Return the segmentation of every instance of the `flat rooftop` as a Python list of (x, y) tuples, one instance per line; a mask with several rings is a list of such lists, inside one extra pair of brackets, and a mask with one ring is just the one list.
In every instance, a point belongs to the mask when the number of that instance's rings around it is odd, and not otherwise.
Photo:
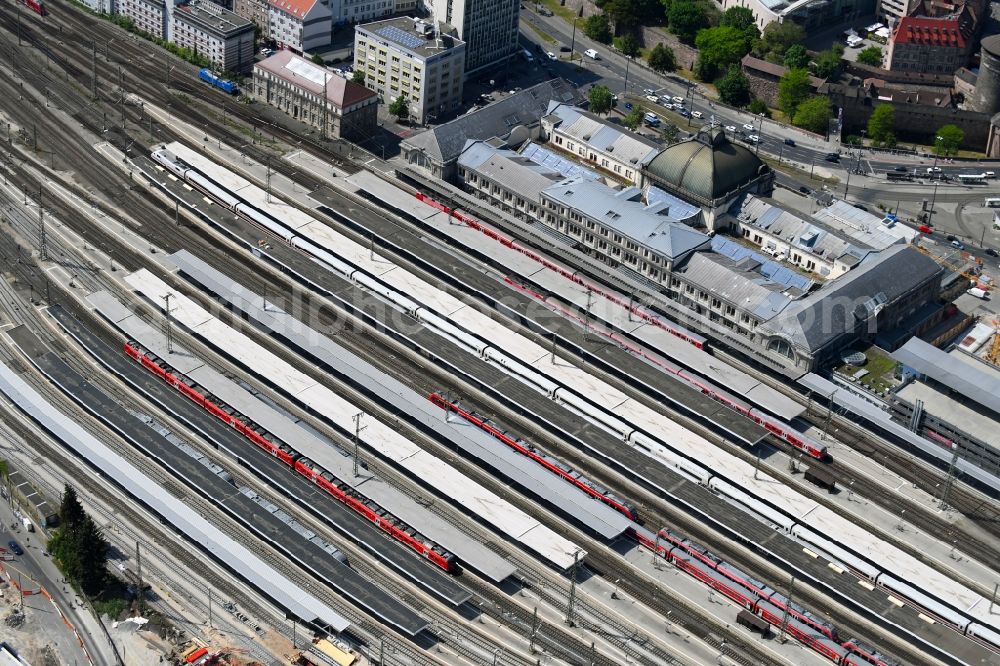
[(918, 373), (922, 374), (996, 414), (1000, 414), (1000, 369), (961, 351), (945, 352), (917, 338), (913, 338), (900, 348), (892, 353), (892, 357)]
[(405, 17), (396, 17), (358, 26), (355, 31), (365, 36), (396, 47), (404, 51), (425, 59), (438, 55), (448, 50), (464, 45), (463, 41), (450, 34), (452, 28), (446, 24), (440, 24), (437, 39), (434, 34), (433, 25), (421, 20)]
[(926, 412), (950, 424), (956, 428), (984, 442), (995, 445), (996, 434), (1000, 429), (1000, 422), (979, 410), (975, 409), (965, 402), (956, 399), (946, 392), (924, 382), (918, 380), (912, 382), (897, 392), (897, 396), (914, 405), (917, 400), (922, 400)]
[(212, 2), (205, 0), (192, 0), (188, 3), (177, 5), (174, 17), (192, 24), (203, 30), (225, 36), (233, 35), (255, 29), (252, 22)]

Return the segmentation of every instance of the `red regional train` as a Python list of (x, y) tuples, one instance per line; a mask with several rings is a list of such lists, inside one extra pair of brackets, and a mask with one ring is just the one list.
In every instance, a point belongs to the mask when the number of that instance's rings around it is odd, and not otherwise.
[(43, 0), (23, 0), (23, 4), (32, 11), (40, 15), (40, 16), (44, 16), (48, 13)]
[(219, 400), (134, 341), (129, 341), (124, 346), (125, 353), (146, 369), (237, 431), (259, 447), (279, 460), (397, 540), (446, 571), (455, 574), (458, 570), (457, 557), (439, 547), (408, 525), (372, 501), (360, 495), (329, 472), (284, 443), (278, 441), (251, 420)]

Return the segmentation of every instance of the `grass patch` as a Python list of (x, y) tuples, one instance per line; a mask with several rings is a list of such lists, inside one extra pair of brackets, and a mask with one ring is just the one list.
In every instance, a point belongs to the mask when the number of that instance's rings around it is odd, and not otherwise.
[(576, 12), (567, 7), (560, 5), (559, 0), (542, 0), (532, 3), (526, 3), (526, 8), (534, 9), (534, 4), (539, 4), (551, 10), (555, 15), (560, 17), (567, 21), (572, 22), (577, 16)]
[(544, 41), (551, 44), (558, 44), (557, 40), (539, 27), (535, 23), (528, 22), (527, 25)]
[(127, 585), (121, 580), (115, 577), (110, 577), (108, 584), (100, 594), (92, 599), (93, 606), (99, 615), (105, 614), (113, 621), (119, 620), (130, 606), (130, 600)]
[(880, 393), (892, 387), (895, 383), (894, 375), (898, 363), (877, 348), (873, 346), (863, 351), (867, 360), (864, 366), (841, 365), (836, 371), (840, 374), (849, 377), (862, 369), (867, 370), (868, 374), (857, 381), (874, 392)]
[(760, 153), (758, 157), (776, 171), (780, 171), (794, 177), (808, 182), (811, 184), (816, 183), (830, 185), (835, 185), (840, 183), (839, 178), (833, 176), (829, 177), (823, 177), (815, 175), (810, 176), (810, 170), (802, 168), (784, 159), (779, 166), (777, 157), (774, 157)]

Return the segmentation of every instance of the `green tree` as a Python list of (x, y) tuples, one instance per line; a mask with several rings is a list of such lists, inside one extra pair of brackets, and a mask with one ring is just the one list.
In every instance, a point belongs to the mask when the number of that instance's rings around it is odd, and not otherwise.
[(60, 525), (67, 526), (72, 529), (78, 527), (83, 521), (86, 515), (74, 488), (68, 484), (65, 484), (59, 511)]
[(625, 57), (636, 57), (640, 51), (640, 45), (637, 39), (632, 34), (627, 34), (620, 37), (614, 37), (614, 45)]
[(774, 21), (765, 27), (754, 49), (758, 56), (773, 62), (782, 62), (784, 56), (788, 49), (797, 44), (802, 44), (805, 39), (805, 32), (803, 28), (793, 21), (778, 22)]
[(806, 48), (800, 44), (795, 44), (788, 48), (784, 55), (783, 64), (787, 69), (798, 69), (807, 68), (810, 61), (810, 57)]
[(405, 121), (409, 115), (409, 109), (407, 97), (401, 94), (389, 106), (389, 113), (394, 116), (396, 116), (399, 121)]
[(648, 66), (660, 74), (674, 71), (678, 68), (674, 51), (663, 44), (659, 43), (650, 51), (647, 57)]
[(732, 106), (742, 106), (748, 102), (750, 98), (750, 94), (749, 81), (738, 66), (732, 66), (726, 72), (715, 84), (720, 96), (721, 101)]
[(749, 52), (750, 46), (743, 32), (736, 28), (727, 26), (720, 26), (699, 30), (695, 40), (695, 45), (699, 53), (699, 58), (705, 66), (714, 68), (715, 72), (709, 75), (705, 80), (715, 79), (715, 73), (739, 62), (741, 58)]
[(582, 28), (585, 35), (594, 40), (606, 44), (611, 42), (612, 38), (612, 33), (608, 17), (604, 14), (596, 14), (586, 18), (582, 24)]
[(599, 114), (606, 114), (611, 110), (613, 103), (613, 96), (609, 88), (603, 85), (594, 85), (588, 92), (589, 109), (592, 113)]
[(755, 97), (748, 105), (748, 111), (755, 115), (763, 115), (769, 118), (771, 117), (771, 111), (764, 100)]
[(745, 32), (754, 31), (758, 35), (755, 18), (751, 10), (744, 7), (734, 6), (723, 12), (719, 25), (729, 27), (733, 27)]
[(889, 104), (878, 104), (874, 109), (867, 123), (868, 137), (877, 145), (895, 145), (896, 141), (894, 133), (894, 108)]
[(857, 62), (874, 67), (881, 67), (883, 60), (883, 53), (880, 47), (873, 45), (860, 51), (857, 56)]
[(365, 72), (361, 70), (355, 70), (352, 75), (351, 79), (353, 83), (364, 85), (366, 76)]
[(663, 5), (657, 0), (598, 0), (595, 4), (599, 7), (619, 31), (635, 27), (648, 22), (656, 22), (662, 17)]
[(955, 155), (964, 142), (965, 136), (965, 132), (960, 128), (952, 123), (941, 127), (936, 134), (935, 139), (934, 152), (939, 155)]
[(811, 93), (810, 73), (805, 69), (794, 69), (789, 71), (779, 79), (778, 99), (779, 107), (789, 118), (793, 118), (798, 105), (808, 98)]
[(635, 130), (641, 123), (644, 115), (644, 110), (640, 105), (635, 105), (631, 111), (622, 119), (622, 124), (631, 130)]
[(837, 78), (840, 73), (842, 65), (841, 53), (834, 49), (821, 51), (815, 58), (815, 73), (819, 78), (826, 79)]
[(827, 131), (832, 114), (828, 98), (821, 96), (813, 96), (799, 104), (793, 118), (793, 125), (818, 133), (823, 133)]
[(313, 54), (310, 59), (313, 63), (321, 66), (325, 65), (324, 59), (318, 54)]
[(718, 77), (719, 71), (718, 67), (711, 61), (699, 56), (695, 63), (692, 70), (694, 75), (697, 80), (707, 82), (712, 81)]
[(675, 0), (671, 5), (668, 15), (669, 30), (676, 35), (682, 42), (693, 44), (695, 37), (699, 30), (709, 26), (708, 11), (704, 4), (687, 0)]

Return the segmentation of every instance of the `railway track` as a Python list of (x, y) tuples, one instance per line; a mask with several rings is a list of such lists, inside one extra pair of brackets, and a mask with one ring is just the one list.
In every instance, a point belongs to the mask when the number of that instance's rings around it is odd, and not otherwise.
[[(204, 116), (201, 117), (204, 118)], [(242, 273), (241, 272), (241, 274), (242, 274)], [(370, 351), (370, 350), (369, 349), (369, 351)]]

